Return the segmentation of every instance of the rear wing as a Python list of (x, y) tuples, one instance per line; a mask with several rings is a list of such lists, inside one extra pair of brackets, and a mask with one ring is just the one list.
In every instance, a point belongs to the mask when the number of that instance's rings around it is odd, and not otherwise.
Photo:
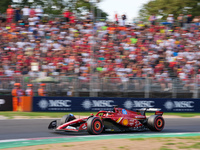
[(145, 117), (145, 113), (148, 112), (155, 112), (155, 115), (161, 115), (162, 117), (163, 113), (164, 112), (159, 111), (162, 109), (158, 108), (140, 108), (142, 109), (137, 109), (136, 112), (140, 112), (142, 116), (143, 114)]

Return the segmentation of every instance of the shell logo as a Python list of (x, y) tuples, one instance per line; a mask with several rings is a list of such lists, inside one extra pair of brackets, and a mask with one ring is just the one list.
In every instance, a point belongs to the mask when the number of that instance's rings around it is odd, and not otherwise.
[(128, 120), (126, 119), (124, 119), (122, 123), (125, 127), (126, 126), (128, 125)]

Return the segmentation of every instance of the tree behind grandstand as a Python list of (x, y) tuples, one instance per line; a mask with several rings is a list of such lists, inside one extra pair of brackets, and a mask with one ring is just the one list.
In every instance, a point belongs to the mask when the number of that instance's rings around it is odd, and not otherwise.
[(169, 15), (167, 14), (172, 14), (176, 17), (174, 18), (178, 17), (179, 14), (192, 14), (192, 16), (199, 16), (200, 2), (200, 0), (152, 0), (145, 4), (144, 4), (142, 8), (141, 8), (139, 13), (141, 18), (149, 18), (147, 17), (153, 14), (158, 15), (164, 16), (163, 17), (162, 19), (167, 19), (165, 18)]
[[(42, 6), (44, 10), (45, 13), (50, 14), (54, 14), (59, 15), (57, 14), (62, 14), (62, 13), (66, 8), (72, 11), (73, 10), (74, 10), (78, 13), (80, 13), (84, 11), (90, 11), (91, 7), (91, 3), (90, 3), (85, 0), (0, 0), (0, 13), (4, 13), (8, 7), (8, 5), (12, 5), (21, 7), (22, 8), (27, 5), (28, 6)], [(94, 10), (96, 15), (99, 10), (101, 13), (101, 17), (105, 17), (109, 15), (95, 5)], [(54, 6), (54, 9), (52, 9), (52, 6)], [(20, 3), (18, 2), (21, 1)]]

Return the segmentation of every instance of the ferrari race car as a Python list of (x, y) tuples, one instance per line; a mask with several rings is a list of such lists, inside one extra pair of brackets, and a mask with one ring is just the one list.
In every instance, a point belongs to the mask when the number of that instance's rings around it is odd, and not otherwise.
[[(99, 111), (96, 115), (92, 115), (88, 117), (77, 119), (76, 118), (73, 114), (69, 114), (62, 117), (60, 121), (60, 125), (58, 127), (57, 122), (57, 120), (52, 121), (49, 125), (48, 128), (49, 129), (57, 131), (76, 131), (74, 132), (86, 131), (90, 134), (99, 134), (103, 132), (117, 132), (138, 131), (143, 131), (147, 130), (156, 131), (160, 131), (164, 128), (165, 122), (162, 116), (163, 112), (159, 111), (162, 109), (152, 108), (144, 108), (134, 111), (127, 110), (122, 108), (119, 108), (115, 106), (113, 110), (114, 111)], [(145, 114), (145, 112), (153, 112), (151, 111), (155, 112), (155, 115), (151, 115), (151, 116), (147, 118)]]

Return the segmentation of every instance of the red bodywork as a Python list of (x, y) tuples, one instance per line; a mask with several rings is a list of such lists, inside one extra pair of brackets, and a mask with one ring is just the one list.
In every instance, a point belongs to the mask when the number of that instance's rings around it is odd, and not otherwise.
[[(102, 121), (107, 120), (108, 120), (118, 126), (123, 127), (130, 128), (128, 129), (135, 128), (140, 128), (144, 127), (144, 124), (147, 119), (146, 116), (141, 114), (141, 112), (136, 112), (128, 110), (121, 108), (114, 108), (114, 110), (113, 112), (109, 111), (100, 111), (94, 116), (92, 117), (99, 117)], [(77, 119), (67, 122), (57, 127), (56, 126), (56, 131), (83, 131), (87, 130), (87, 121), (89, 117), (84, 117), (86, 118)], [(161, 115), (164, 113), (160, 111), (156, 111), (155, 114), (160, 115)], [(109, 131), (115, 130), (111, 128), (110, 128)], [(105, 128), (105, 125), (104, 126)]]

